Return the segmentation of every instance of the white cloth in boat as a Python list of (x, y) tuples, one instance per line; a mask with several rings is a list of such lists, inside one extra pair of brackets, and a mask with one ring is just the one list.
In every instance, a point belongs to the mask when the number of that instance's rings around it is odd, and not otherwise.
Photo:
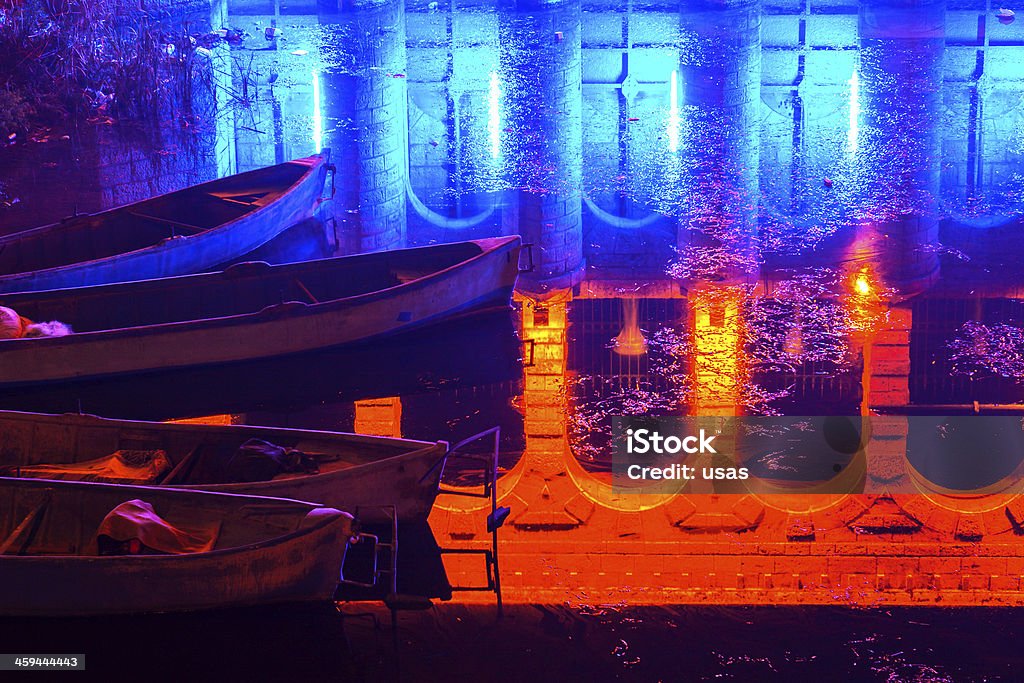
[(71, 326), (59, 321), (52, 321), (36, 323), (29, 319), (21, 316), (11, 308), (0, 306), (0, 340), (7, 339), (17, 339), (29, 337), (57, 337), (69, 335), (73, 333)]
[(188, 528), (171, 524), (158, 515), (151, 504), (139, 499), (133, 499), (119, 505), (106, 515), (97, 531), (97, 539), (105, 537), (119, 543), (125, 543), (136, 540), (148, 549), (159, 553), (178, 554), (205, 552), (212, 550), (220, 530), (220, 522), (207, 522), (204, 526)]
[(11, 466), (0, 468), (0, 473), (10, 476), (64, 480), (87, 481), (126, 484), (148, 484), (157, 483), (171, 469), (172, 465), (164, 450), (119, 450), (110, 455), (87, 461), (65, 464), (43, 464), (20, 466)]

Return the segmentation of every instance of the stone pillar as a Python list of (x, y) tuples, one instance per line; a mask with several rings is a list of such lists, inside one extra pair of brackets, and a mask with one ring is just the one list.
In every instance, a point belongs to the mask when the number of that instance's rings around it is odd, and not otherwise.
[(754, 0), (701, 0), (680, 5), (681, 41), (679, 72), (684, 125), (680, 141), (680, 173), (682, 189), (678, 242), (682, 252), (679, 274), (683, 279), (741, 282), (757, 278), (757, 212), (759, 184), (761, 49), (759, 4)]
[(332, 158), (338, 169), (337, 191), (334, 209), (344, 252), (355, 253), (397, 248), (404, 244), (406, 232), (407, 129), (405, 19), (402, 0), (321, 0), (318, 6), (320, 23), (328, 37), (330, 67), (320, 74), (322, 116), (333, 130), (324, 134), (324, 146), (332, 149)]
[(524, 367), (524, 389), (520, 404), (523, 410), (526, 447), (522, 461), (522, 474), (510, 499), (512, 510), (511, 524), (516, 530), (537, 531), (572, 528), (581, 524), (583, 516), (574, 514), (574, 502), (579, 496), (579, 490), (566, 475), (567, 459), (571, 457), (565, 417), (568, 409), (566, 387), (568, 339), (568, 309), (573, 295), (569, 289), (551, 291), (543, 305), (522, 297), (523, 341), (533, 341), (535, 358), (533, 366)]
[(520, 290), (539, 296), (577, 284), (583, 277), (585, 266), (583, 251), (581, 190), (582, 176), (582, 83), (581, 18), (580, 0), (515, 0), (500, 16), (499, 34), (503, 126), (501, 152), (505, 176), (511, 186), (503, 213), (504, 233), (520, 233), (526, 243), (533, 244), (535, 271), (520, 276)]
[[(900, 407), (910, 404), (910, 342), (913, 314), (911, 305), (891, 307), (872, 329), (863, 348), (864, 365), (862, 414)], [(905, 489), (908, 484), (905, 479), (908, 430), (908, 417), (899, 415), (875, 415), (871, 418), (872, 436), (867, 448), (868, 468), (867, 492), (879, 494), (891, 486), (894, 490)]]
[(940, 190), (943, 57), (945, 46), (945, 0), (866, 0), (860, 4), (859, 27), (861, 49), (858, 73), (862, 111), (854, 177), (859, 191), (854, 209), (859, 219), (853, 257), (870, 263), (882, 285), (894, 289), (900, 297), (912, 296), (928, 288), (939, 276), (939, 261), (937, 252)]
[(750, 382), (748, 363), (744, 351), (746, 294), (743, 288), (708, 284), (691, 288), (688, 294), (691, 313), (690, 330), (693, 350), (691, 363), (692, 377), (691, 413), (702, 416), (734, 416), (742, 413), (741, 407), (745, 401), (746, 390)]

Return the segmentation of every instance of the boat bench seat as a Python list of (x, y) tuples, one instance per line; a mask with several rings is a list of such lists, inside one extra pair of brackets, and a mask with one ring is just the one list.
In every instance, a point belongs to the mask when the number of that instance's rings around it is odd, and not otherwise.
[(157, 223), (179, 227), (184, 231), (190, 230), (196, 233), (212, 229), (240, 218), (259, 208), (259, 206), (239, 201), (231, 201), (213, 195), (206, 194), (189, 198), (188, 202), (173, 204), (154, 203), (130, 212), (132, 216)]
[(155, 225), (164, 225), (173, 227), (173, 234), (187, 236), (198, 234), (207, 230), (201, 227), (169, 219), (148, 215), (134, 211), (128, 211), (129, 215), (136, 219), (142, 220)]

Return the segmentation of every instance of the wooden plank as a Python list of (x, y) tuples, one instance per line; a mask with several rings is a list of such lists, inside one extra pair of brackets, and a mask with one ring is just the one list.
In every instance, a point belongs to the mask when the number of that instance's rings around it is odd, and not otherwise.
[(52, 492), (47, 491), (39, 504), (27, 514), (19, 524), (4, 541), (0, 545), (0, 555), (7, 554), (12, 545), (20, 538), (25, 531), (44, 510), (49, 504), (52, 497)]
[(198, 444), (184, 457), (179, 461), (176, 465), (159, 483), (160, 486), (168, 485), (174, 482), (175, 478), (180, 474), (185, 471), (186, 466), (190, 466), (195, 460), (202, 447), (202, 444)]

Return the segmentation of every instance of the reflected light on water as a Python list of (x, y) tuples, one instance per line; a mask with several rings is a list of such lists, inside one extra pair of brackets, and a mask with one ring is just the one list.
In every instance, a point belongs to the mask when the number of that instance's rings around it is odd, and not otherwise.
[(500, 155), (500, 134), (501, 126), (500, 103), (500, 97), (501, 93), (498, 73), (493, 70), (490, 74), (488, 97), (488, 129), (491, 148), (491, 154), (493, 159), (498, 159)]
[(321, 106), (320, 74), (315, 69), (312, 73), (312, 100), (313, 102), (312, 139), (315, 151), (320, 151), (323, 147), (323, 120)]
[(680, 129), (679, 98), (679, 71), (673, 69), (670, 80), (669, 109), (667, 132), (669, 144), (669, 151), (674, 153), (678, 151), (679, 147)]
[(622, 330), (614, 340), (613, 350), (616, 354), (626, 356), (639, 356), (647, 353), (647, 343), (639, 326), (638, 315), (638, 300), (634, 298), (623, 299), (623, 325)]
[(398, 438), (402, 437), (401, 421), (402, 417), (402, 403), (400, 397), (383, 397), (383, 398), (355, 401), (355, 414), (353, 430), (357, 433), (366, 435)]
[(870, 294), (871, 290), (871, 285), (867, 276), (865, 273), (861, 273), (856, 277), (854, 286), (857, 293), (863, 296)]
[(741, 402), (742, 378), (746, 371), (741, 342), (743, 334), (742, 312), (745, 295), (742, 288), (713, 286), (692, 292), (692, 305), (694, 313), (694, 350), (693, 369), (695, 393), (694, 415), (735, 415)]
[(850, 154), (855, 154), (858, 148), (859, 122), (861, 110), (859, 87), (859, 78), (856, 66), (848, 82), (850, 90), (849, 101), (849, 124), (847, 140), (847, 149)]

